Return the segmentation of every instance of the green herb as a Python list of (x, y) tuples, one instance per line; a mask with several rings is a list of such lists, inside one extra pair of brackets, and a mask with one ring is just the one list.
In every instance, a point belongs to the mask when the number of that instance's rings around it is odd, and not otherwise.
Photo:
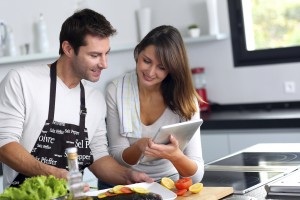
[(51, 175), (49, 176), (37, 176), (29, 178), (26, 179), (18, 188), (16, 187), (10, 187), (4, 190), (4, 191), (0, 196), (0, 200), (43, 200), (48, 200), (62, 196), (66, 195), (67, 193), (67, 181), (64, 179), (59, 179)]
[(188, 26), (188, 29), (191, 29), (198, 28), (198, 25), (196, 24), (192, 24)]

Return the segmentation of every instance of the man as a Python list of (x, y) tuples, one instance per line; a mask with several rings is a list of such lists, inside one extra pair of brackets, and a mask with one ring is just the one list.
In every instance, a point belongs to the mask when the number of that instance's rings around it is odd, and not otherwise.
[(146, 174), (130, 170), (119, 165), (107, 152), (106, 126), (105, 122), (106, 112), (106, 105), (103, 95), (98, 91), (88, 86), (82, 79), (94, 82), (98, 81), (102, 70), (107, 68), (107, 59), (110, 49), (110, 36), (114, 35), (116, 31), (104, 16), (89, 9), (84, 9), (73, 14), (63, 23), (60, 34), (60, 58), (51, 65), (21, 68), (10, 71), (0, 84), (0, 160), (3, 164), (4, 188), (10, 186), (18, 186), (28, 177), (39, 175), (53, 175), (59, 178), (67, 178), (67, 159), (65, 153), (65, 148), (76, 146), (78, 149), (79, 167), (82, 172), (87, 166), (95, 176), (106, 181), (119, 184), (127, 184), (135, 182), (152, 181)]

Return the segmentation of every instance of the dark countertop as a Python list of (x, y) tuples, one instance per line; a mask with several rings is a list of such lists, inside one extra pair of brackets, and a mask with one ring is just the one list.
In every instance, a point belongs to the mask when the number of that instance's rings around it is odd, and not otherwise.
[(267, 193), (265, 189), (265, 186), (260, 186), (260, 187), (249, 192), (243, 195), (241, 195), (233, 194), (224, 198), (221, 199), (224, 200), (262, 200), (266, 199), (271, 200), (299, 200), (300, 197), (284, 196), (274, 196), (267, 195)]
[(283, 102), (281, 103), (270, 103), (248, 104), (223, 105), (213, 104), (211, 106), (211, 110), (206, 112), (201, 112), (201, 118), (205, 121), (201, 127), (202, 130), (239, 129), (251, 129), (274, 128), (300, 128), (300, 102)]

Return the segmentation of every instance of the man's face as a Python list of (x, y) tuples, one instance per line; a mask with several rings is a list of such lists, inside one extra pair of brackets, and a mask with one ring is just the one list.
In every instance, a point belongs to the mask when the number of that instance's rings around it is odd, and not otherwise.
[(108, 54), (110, 51), (110, 42), (108, 37), (106, 38), (102, 38), (98, 36), (86, 35), (85, 40), (87, 45), (85, 46), (80, 46), (79, 50), (78, 51), (78, 55), (73, 54), (75, 55), (72, 59), (72, 64), (75, 75), (81, 79), (90, 80), (88, 81), (94, 82), (98, 81), (100, 77), (101, 73), (102, 70), (107, 68)]

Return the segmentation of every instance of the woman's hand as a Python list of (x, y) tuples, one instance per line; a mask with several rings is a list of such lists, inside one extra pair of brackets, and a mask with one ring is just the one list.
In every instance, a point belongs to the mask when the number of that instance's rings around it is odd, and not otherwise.
[(165, 145), (166, 144), (157, 144), (155, 143), (151, 140), (149, 144), (145, 149), (144, 155), (145, 153), (145, 155), (154, 157), (167, 159), (171, 161), (172, 163), (172, 160), (175, 160), (182, 156), (183, 156), (183, 152), (179, 149), (179, 145), (177, 139), (173, 136), (171, 134), (170, 139), (170, 143)]
[(153, 143), (151, 139), (152, 138), (142, 138), (138, 140), (137, 140), (134, 145), (136, 145), (136, 146), (142, 154), (144, 154), (147, 148), (148, 147)]

